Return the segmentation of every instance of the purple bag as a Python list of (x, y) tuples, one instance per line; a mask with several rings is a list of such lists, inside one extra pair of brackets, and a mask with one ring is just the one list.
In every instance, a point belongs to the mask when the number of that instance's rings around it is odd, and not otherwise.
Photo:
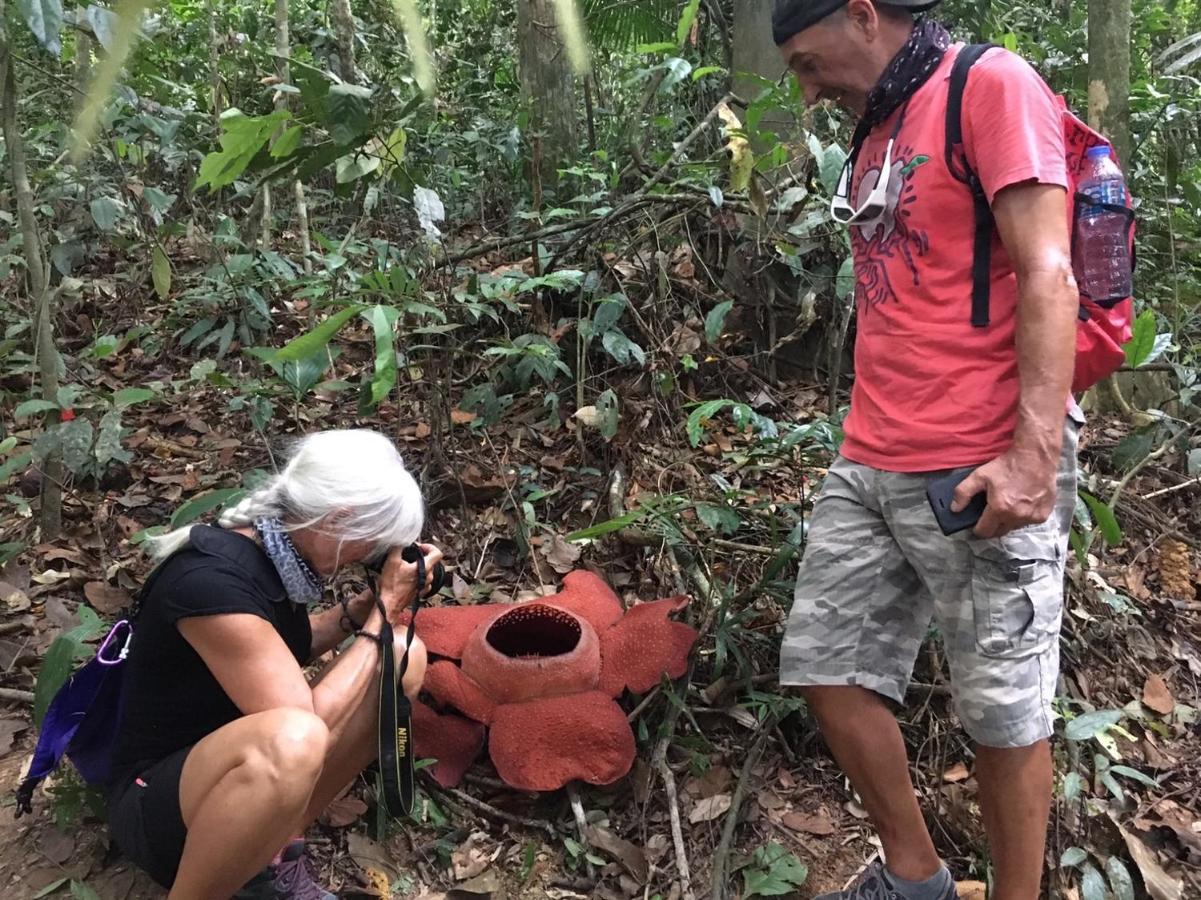
[(38, 784), (55, 770), (64, 754), (69, 757), (85, 781), (91, 785), (104, 785), (109, 778), (123, 707), (121, 688), (126, 660), (133, 636), (133, 627), (129, 619), (121, 619), (112, 627), (92, 659), (73, 674), (54, 696), (43, 720), (29, 773), (18, 787), (16, 817), (32, 811), (32, 796)]

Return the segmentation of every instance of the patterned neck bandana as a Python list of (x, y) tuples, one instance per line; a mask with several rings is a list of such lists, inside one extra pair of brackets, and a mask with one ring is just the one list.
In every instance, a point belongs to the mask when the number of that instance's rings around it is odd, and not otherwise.
[(940, 23), (932, 20), (922, 20), (915, 25), (906, 43), (897, 53), (868, 95), (864, 114), (856, 126), (851, 147), (852, 166), (863, 142), (874, 128), (885, 120), (923, 85), (938, 67), (950, 43), (950, 35)]
[(254, 521), (253, 525), (262, 542), (265, 551), (275, 568), (291, 602), (302, 605), (309, 605), (321, 599), (325, 588), (325, 581), (316, 574), (296, 549), (282, 521), (274, 517), (262, 517)]

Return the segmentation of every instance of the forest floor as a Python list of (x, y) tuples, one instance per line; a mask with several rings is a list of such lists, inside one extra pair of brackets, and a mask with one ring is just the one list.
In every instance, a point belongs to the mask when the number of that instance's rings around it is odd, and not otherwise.
[[(785, 610), (773, 597), (744, 597), (739, 623), (744, 681), (715, 677), (714, 636), (703, 635), (682, 705), (660, 692), (645, 703), (628, 702), (640, 744), (636, 769), (613, 789), (580, 791), (589, 830), (581, 836), (565, 792), (533, 797), (503, 787), (484, 759), (455, 794), (428, 786), (419, 824), (377, 822), (372, 788), (361, 779), (308, 835), (319, 876), (342, 897), (689, 897), (672, 837), (671, 816), (680, 816), (692, 896), (709, 896), (711, 870), (720, 861), (736, 894), (751, 874), (783, 894), (801, 878), (766, 852), (777, 843), (809, 869), (796, 898), (841, 887), (879, 847), (856, 801), (802, 710), (764, 732), (757, 715), (763, 697), (775, 691), (775, 649)], [(1125, 486), (1126, 541), (1093, 557), (1087, 570), (1070, 561), (1061, 691), (1074, 715), (1087, 708), (1121, 710), (1120, 726), (1095, 741), (1055, 741), (1058, 772), (1086, 772), (1077, 800), (1056, 802), (1049, 857), (1055, 865), (1074, 846), (1102, 871), (1111, 857), (1125, 859), (1139, 897), (1201, 897), (1201, 744), (1196, 710), (1201, 704), (1201, 603), (1192, 590), (1197, 580), (1198, 490), (1154, 463)], [(444, 602), (518, 599), (579, 565), (601, 572), (626, 600), (673, 595), (681, 573), (668, 552), (610, 536), (581, 548), (558, 539), (572, 530), (609, 519), (611, 474), (620, 463), (626, 474), (621, 500), (633, 506), (641, 493), (706, 492), (716, 476), (763, 501), (796, 502), (824, 474), (820, 458), (773, 465), (746, 465), (751, 437), (733, 426), (711, 432), (700, 449), (691, 449), (634, 386), (623, 399), (623, 428), (610, 444), (572, 427), (545, 431), (541, 406), (514, 404), (501, 424), (485, 429), (457, 409), (439, 429), (416, 401), (382, 405), (375, 419), (356, 419), (350, 397), (309, 397), (270, 438), (318, 428), (361, 423), (392, 434), (422, 479), (432, 509), (425, 537), (443, 547), (454, 578)], [(86, 603), (108, 617), (123, 607), (147, 570), (146, 560), (127, 539), (145, 527), (165, 523), (182, 502), (212, 489), (239, 485), (242, 472), (272, 465), (266, 443), (220, 388), (194, 380), (169, 399), (127, 418), (132, 461), (99, 484), (76, 484), (65, 495), (65, 533), (59, 541), (34, 547), (0, 571), (0, 672), (9, 691), (32, 691), (41, 656)], [(0, 895), (21, 900), (51, 893), (116, 900), (162, 896), (108, 845), (104, 829), (68, 781), (35, 797), (35, 815), (13, 821), (10, 795), (35, 739), (26, 694), (12, 693), (0, 701), (0, 781), (7, 809), (0, 815)], [(986, 860), (969, 745), (950, 708), (945, 662), (934, 643), (924, 650), (901, 717), (916, 785), (940, 850), (964, 884), (963, 896), (982, 900)], [(699, 527), (686, 535), (714, 581), (741, 585), (777, 548), (711, 539)], [(102, 383), (109, 388), (183, 379), (192, 361), (147, 358), (136, 347), (105, 360)], [(801, 422), (820, 414), (824, 389), (801, 383), (761, 384), (776, 415)], [(1102, 419), (1085, 429), (1081, 462), (1096, 471), (1126, 430)], [(543, 491), (527, 556), (515, 541), (515, 513), (532, 485)], [(666, 760), (679, 791), (674, 803), (648, 761), (664, 727), (675, 735)], [(351, 329), (338, 367), (348, 375), (373, 352), (371, 332)], [(1050, 869), (1050, 895), (1093, 900), (1068, 884), (1070, 869)], [(4, 535), (33, 535), (32, 518), (19, 507), (0, 522)], [(1111, 759), (1143, 777), (1106, 776), (1093, 757), (1109, 748)], [(719, 848), (724, 822), (733, 814), (740, 822), (728, 854)], [(693, 620), (703, 620), (707, 600), (694, 589)]]

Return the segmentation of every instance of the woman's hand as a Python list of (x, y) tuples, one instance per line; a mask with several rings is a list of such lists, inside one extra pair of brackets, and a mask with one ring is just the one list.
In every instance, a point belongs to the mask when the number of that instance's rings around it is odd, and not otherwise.
[[(417, 564), (404, 561), (401, 556), (403, 548), (398, 548), (391, 550), (383, 567), (379, 581), (379, 595), (390, 623), (396, 625), (405, 611), (410, 608), (414, 595), (418, 591), (417, 578)], [(423, 592), (432, 584), (434, 566), (443, 559), (442, 551), (430, 544), (416, 544), (424, 556), (426, 580), (419, 590)]]

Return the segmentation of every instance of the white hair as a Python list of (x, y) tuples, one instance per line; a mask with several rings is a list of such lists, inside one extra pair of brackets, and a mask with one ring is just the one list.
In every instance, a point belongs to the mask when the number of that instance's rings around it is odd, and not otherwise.
[[(279, 517), (289, 531), (312, 526), (334, 513), (342, 513), (329, 530), (342, 541), (374, 541), (377, 554), (391, 547), (408, 545), (417, 540), (423, 527), (424, 509), (420, 490), (393, 443), (381, 434), (367, 429), (321, 431), (296, 440), (284, 469), (219, 516), (221, 528), (241, 528), (262, 517)], [(191, 524), (147, 540), (150, 555), (157, 563), (189, 544)]]

